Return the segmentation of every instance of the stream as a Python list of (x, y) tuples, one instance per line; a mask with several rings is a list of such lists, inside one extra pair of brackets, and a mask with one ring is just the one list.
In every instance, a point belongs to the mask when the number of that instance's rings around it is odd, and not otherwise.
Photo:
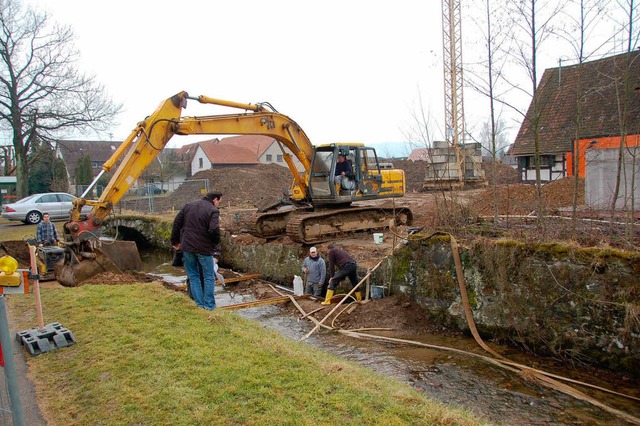
[[(527, 425), (618, 425), (627, 423), (606, 411), (567, 395), (526, 381), (517, 374), (475, 358), (444, 351), (364, 339), (354, 339), (338, 333), (319, 331), (303, 342), (360, 364), (382, 375), (392, 377), (406, 383), (445, 405), (467, 409), (495, 423)], [(257, 322), (293, 340), (300, 341), (313, 327), (313, 323), (293, 317), (288, 311), (276, 305), (265, 305), (236, 311), (239, 315)], [(634, 388), (626, 388), (600, 381), (592, 375), (536, 357), (513, 348), (501, 347), (500, 352), (509, 359), (542, 370), (569, 377), (638, 397), (640, 396), (640, 386), (636, 384)], [(155, 253), (143, 255), (144, 271), (174, 285), (183, 285), (186, 277), (176, 274), (178, 270), (169, 266), (169, 255)], [(471, 337), (450, 337), (434, 334), (414, 336), (410, 339), (428, 344), (454, 348), (485, 355)], [(608, 405), (640, 418), (640, 405), (637, 401), (578, 387), (582, 391)], [(232, 293), (216, 285), (216, 305), (223, 306), (252, 301), (252, 296)]]

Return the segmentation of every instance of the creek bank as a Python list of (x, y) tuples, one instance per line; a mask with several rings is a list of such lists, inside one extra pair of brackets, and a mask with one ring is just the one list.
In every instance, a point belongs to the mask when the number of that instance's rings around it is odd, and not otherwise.
[[(468, 242), (460, 242), (460, 254), (473, 317), (483, 338), (497, 340), (504, 344), (515, 345), (542, 356), (619, 371), (636, 376), (640, 376), (640, 254), (604, 248), (581, 248), (558, 244), (547, 244), (477, 238)], [(469, 332), (459, 291), (449, 236), (430, 237), (418, 234), (409, 238), (407, 245), (395, 251), (371, 277), (371, 285), (383, 285), (394, 293), (406, 295), (425, 309), (425, 319), (436, 326)], [(308, 248), (286, 241), (266, 242), (248, 235), (224, 232), (222, 266), (239, 271), (260, 273), (264, 279), (290, 286), (294, 275), (300, 275), (300, 266)], [(169, 250), (168, 238), (171, 223), (160, 219), (121, 218), (119, 224), (124, 227), (132, 227), (156, 247)], [(361, 277), (385, 255), (379, 247), (372, 249), (369, 235), (367, 240), (344, 242), (357, 260)], [(383, 248), (391, 248), (388, 241)], [(323, 245), (318, 246), (323, 254)]]
[[(527, 243), (503, 240), (477, 239), (459, 248), (470, 305), (477, 328), (483, 337), (507, 344), (515, 344), (540, 355), (619, 371), (640, 376), (640, 323), (638, 315), (640, 310), (640, 254), (604, 248), (581, 248), (558, 244)], [(393, 261), (379, 273), (397, 286), (396, 290), (408, 295), (427, 310), (431, 318), (460, 330), (469, 330), (464, 314), (449, 237), (418, 235), (411, 237), (407, 246), (395, 252)]]

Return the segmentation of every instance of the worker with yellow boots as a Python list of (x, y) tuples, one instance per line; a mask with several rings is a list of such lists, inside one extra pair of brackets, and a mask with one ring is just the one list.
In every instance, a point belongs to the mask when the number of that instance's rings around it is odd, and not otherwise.
[[(355, 260), (347, 253), (343, 250), (337, 247), (334, 243), (329, 243), (327, 257), (329, 264), (329, 273), (330, 277), (328, 285), (328, 288), (325, 299), (321, 304), (324, 305), (329, 305), (334, 294), (335, 289), (344, 278), (348, 278), (352, 286), (356, 285), (361, 281), (357, 273), (357, 265)], [(357, 291), (355, 294), (357, 302), (362, 301), (362, 295), (361, 291)], [(338, 268), (337, 272), (335, 271), (336, 267)]]

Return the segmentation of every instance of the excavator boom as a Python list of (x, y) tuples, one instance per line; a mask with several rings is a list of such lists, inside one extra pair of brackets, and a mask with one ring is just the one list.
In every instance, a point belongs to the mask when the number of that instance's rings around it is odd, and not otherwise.
[[(387, 217), (394, 216), (395, 224), (411, 224), (411, 211), (388, 211), (378, 208), (361, 208), (357, 213), (339, 210), (349, 207), (352, 201), (369, 200), (403, 196), (405, 186), (404, 173), (400, 170), (381, 170), (374, 150), (357, 143), (330, 144), (315, 147), (300, 126), (288, 116), (278, 113), (268, 104), (245, 104), (203, 96), (191, 97), (183, 91), (162, 102), (152, 114), (138, 124), (104, 165), (101, 173), (83, 195), (74, 201), (69, 220), (64, 226), (65, 242), (67, 249), (64, 266), (56, 276), (65, 285), (78, 285), (78, 279), (85, 279), (101, 271), (95, 264), (100, 264), (103, 270), (115, 271), (119, 268), (110, 266), (108, 256), (101, 256), (98, 239), (104, 220), (174, 135), (262, 135), (272, 137), (280, 146), (284, 159), (294, 179), (289, 196), (290, 203), (316, 210), (312, 215), (291, 214), (292, 210), (268, 213), (257, 217), (254, 235), (271, 238), (280, 236), (288, 232), (293, 240), (303, 243), (316, 242), (324, 238), (338, 237), (342, 234), (383, 228), (389, 224)], [(243, 110), (241, 113), (190, 117), (182, 117), (182, 111), (187, 105), (187, 100)], [(102, 174), (110, 172), (118, 166), (98, 200), (87, 200), (86, 196)], [(349, 172), (341, 186), (333, 183), (338, 156), (349, 157)], [(109, 250), (124, 258), (132, 257), (130, 246), (121, 250)], [(89, 214), (82, 215), (82, 208), (86, 205), (93, 206)], [(331, 211), (319, 212), (318, 207), (330, 207)], [(296, 157), (303, 170), (299, 170), (292, 157)]]

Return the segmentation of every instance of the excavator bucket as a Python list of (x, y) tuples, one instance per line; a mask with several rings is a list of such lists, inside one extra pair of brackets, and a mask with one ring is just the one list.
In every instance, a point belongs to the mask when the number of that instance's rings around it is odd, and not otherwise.
[(127, 270), (137, 270), (141, 269), (141, 259), (134, 241), (115, 241), (112, 243), (106, 244), (90, 253), (82, 255), (79, 259), (74, 253), (68, 252), (64, 261), (57, 264), (55, 270), (56, 274), (56, 278), (61, 285), (72, 287), (79, 286), (85, 281), (101, 273), (106, 272), (121, 274)]

